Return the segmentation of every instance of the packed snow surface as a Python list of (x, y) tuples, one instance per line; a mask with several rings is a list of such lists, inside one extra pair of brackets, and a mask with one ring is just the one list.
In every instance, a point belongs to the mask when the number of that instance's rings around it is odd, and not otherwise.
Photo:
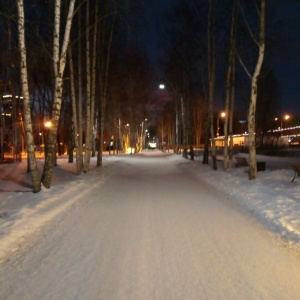
[(219, 161), (219, 171), (213, 171), (210, 165), (202, 165), (200, 156), (194, 161), (184, 159), (179, 155), (171, 155), (157, 151), (147, 151), (140, 155), (120, 155), (104, 156), (103, 167), (97, 169), (93, 158), (89, 174), (75, 176), (75, 164), (68, 164), (66, 158), (59, 159), (53, 175), (52, 187), (37, 194), (31, 193), (30, 178), (26, 171), (26, 162), (0, 166), (0, 299), (185, 299), (300, 299), (300, 178), (291, 183), (293, 175), (291, 164), (297, 163), (297, 159), (257, 157), (266, 162), (266, 171), (258, 173), (258, 180), (248, 181), (247, 167), (223, 170)]

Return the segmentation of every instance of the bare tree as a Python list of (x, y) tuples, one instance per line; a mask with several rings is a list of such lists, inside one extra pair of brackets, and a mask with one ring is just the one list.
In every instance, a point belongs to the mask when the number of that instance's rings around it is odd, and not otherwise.
[[(102, 166), (103, 139), (104, 128), (105, 124), (106, 107), (107, 95), (108, 85), (110, 65), (111, 49), (114, 31), (115, 22), (116, 14), (116, 9), (114, 13), (109, 33), (106, 48), (105, 46), (106, 51), (103, 51), (103, 55), (102, 60), (100, 64), (101, 65), (100, 74), (100, 90), (101, 88), (100, 94), (98, 110), (99, 126), (99, 149), (97, 157), (97, 166)], [(106, 32), (105, 31), (105, 25), (102, 33), (105, 37)]]
[[(70, 74), (70, 91), (71, 95), (72, 113), (73, 133), (74, 141), (76, 152), (76, 164), (77, 174), (81, 174), (81, 163), (80, 165), (81, 160), (80, 157), (82, 154), (82, 152), (80, 156), (79, 146), (79, 122), (82, 122), (81, 121), (78, 117), (78, 112), (76, 102), (75, 82), (74, 75), (73, 58), (71, 46), (69, 44), (68, 51), (69, 62)], [(72, 150), (73, 152), (73, 146), (72, 148), (71, 152)]]
[(79, 36), (78, 43), (78, 56), (77, 60), (78, 66), (78, 100), (77, 104), (78, 114), (78, 133), (75, 133), (76, 135), (78, 134), (78, 150), (75, 152), (78, 152), (78, 157), (76, 154), (76, 159), (80, 159), (77, 163), (77, 168), (78, 166), (79, 173), (81, 173), (83, 169), (83, 130), (82, 119), (83, 115), (82, 110), (82, 46), (81, 37), (82, 33), (81, 22), (81, 8), (79, 8), (78, 17), (78, 38)]
[(86, 124), (85, 145), (85, 149), (84, 164), (83, 173), (87, 173), (89, 168), (91, 151), (91, 118), (92, 120), (91, 111), (91, 83), (90, 60), (90, 28), (90, 1), (88, 0), (86, 2), (86, 58)]
[(264, 58), (265, 50), (265, 12), (266, 0), (261, 0), (260, 8), (256, 7), (258, 13), (259, 19), (259, 38), (257, 39), (248, 22), (247, 21), (243, 8), (240, 6), (245, 23), (249, 33), (254, 43), (258, 48), (258, 56), (256, 64), (253, 75), (249, 71), (240, 56), (236, 52), (238, 59), (251, 81), (251, 94), (249, 106), (248, 119), (249, 148), (249, 163), (250, 167), (249, 174), (249, 179), (251, 180), (256, 179), (257, 175), (256, 154), (255, 131), (255, 118), (256, 110), (257, 94), (258, 78), (260, 74)]
[(42, 183), (46, 188), (50, 188), (51, 184), (51, 180), (56, 154), (56, 146), (57, 132), (59, 123), (61, 108), (62, 101), (63, 79), (63, 75), (66, 63), (66, 58), (70, 34), (75, 3), (75, 0), (70, 0), (69, 8), (63, 41), (61, 52), (60, 51), (60, 32), (61, 4), (61, 0), (56, 0), (55, 3), (54, 36), (53, 43), (53, 61), (55, 80), (55, 85), (54, 98), (52, 110), (52, 125), (49, 131), (48, 140), (46, 147), (46, 157), (42, 177)]
[(230, 140), (232, 140), (232, 124), (234, 104), (234, 87), (233, 89), (235, 78), (234, 79), (235, 69), (234, 71), (235, 63), (235, 57), (234, 48), (235, 50), (236, 37), (237, 1), (235, 0), (233, 1), (232, 20), (231, 18), (230, 40), (230, 45), (228, 62), (226, 78), (225, 106), (225, 111), (224, 134), (224, 159), (223, 166), (225, 170), (231, 166), (232, 162), (232, 156), (228, 156), (228, 128), (229, 130)]
[(216, 59), (216, 48), (215, 33), (214, 14), (213, 10), (214, 6), (214, 0), (209, 0), (209, 4), (208, 25), (208, 69), (209, 83), (209, 106), (208, 104), (209, 110), (210, 133), (211, 134), (212, 148), (213, 169), (217, 171), (216, 154), (216, 147), (214, 135), (213, 116), (213, 112), (214, 90), (215, 79)]
[(96, 138), (95, 117), (95, 112), (96, 90), (96, 84), (97, 78), (96, 74), (97, 58), (97, 49), (98, 27), (98, 1), (96, 1), (95, 8), (95, 15), (94, 28), (93, 37), (92, 58), (92, 69), (91, 90), (91, 141), (92, 155), (94, 158), (95, 154), (95, 142)]
[(25, 123), (27, 152), (28, 156), (29, 167), (33, 185), (33, 192), (38, 193), (41, 189), (41, 181), (40, 181), (35, 157), (33, 135), (32, 128), (31, 113), (29, 91), (28, 85), (27, 66), (26, 50), (25, 39), (25, 30), (24, 11), (24, 7), (23, 0), (17, 0), (18, 12), (18, 26), (19, 40), (21, 75), (21, 79), (23, 99), (23, 106)]

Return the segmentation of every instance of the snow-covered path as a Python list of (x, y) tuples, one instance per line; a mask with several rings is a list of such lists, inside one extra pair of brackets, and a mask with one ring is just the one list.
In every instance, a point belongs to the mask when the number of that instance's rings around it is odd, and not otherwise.
[[(0, 271), (0, 299), (126, 299), (156, 299), (300, 299), (300, 264), (299, 257), (294, 256), (284, 248), (279, 248), (271, 236), (250, 217), (238, 209), (221, 195), (182, 169), (180, 163), (172, 161), (167, 156), (148, 156), (118, 157), (113, 169), (104, 184), (94, 185), (98, 178), (92, 177), (90, 190), (87, 197), (71, 207), (67, 213), (59, 215), (53, 223), (47, 225), (43, 230), (19, 256), (3, 265)], [(84, 192), (78, 187), (77, 196)]]

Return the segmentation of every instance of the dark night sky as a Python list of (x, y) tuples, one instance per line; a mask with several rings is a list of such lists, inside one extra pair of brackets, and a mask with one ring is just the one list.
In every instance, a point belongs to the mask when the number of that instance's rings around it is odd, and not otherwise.
[(281, 52), (281, 54), (275, 65), (275, 69), (281, 92), (282, 100), (282, 110), (284, 114), (286, 110), (287, 113), (300, 113), (300, 18), (299, 20), (300, 12), (300, 1), (296, 0), (286, 1), (281, 1), (275, 0), (282, 3), (278, 7), (278, 13), (279, 17), (287, 21), (286, 34), (290, 37), (292, 41), (291, 45)]
[[(281, 51), (276, 56), (273, 61), (268, 61), (268, 64), (274, 68), (281, 94), (281, 105), (282, 113), (300, 114), (300, 17), (300, 0), (271, 0), (267, 2), (267, 9), (269, 7), (274, 10), (273, 15), (276, 19), (284, 21), (286, 23), (285, 34), (291, 38), (292, 43), (286, 47), (282, 47)], [(174, 1), (170, 0), (151, 0), (151, 6), (147, 5), (148, 9), (147, 16), (147, 23), (144, 29), (145, 31), (145, 46), (149, 57), (158, 70), (160, 69), (160, 61), (164, 55), (159, 38), (161, 32), (165, 31), (165, 24), (163, 18), (163, 12), (171, 8)]]

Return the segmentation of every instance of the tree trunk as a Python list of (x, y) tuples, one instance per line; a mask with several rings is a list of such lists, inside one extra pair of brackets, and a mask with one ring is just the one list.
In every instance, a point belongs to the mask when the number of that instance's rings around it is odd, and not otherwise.
[(236, 65), (236, 61), (235, 56), (233, 56), (232, 67), (231, 86), (231, 97), (230, 101), (229, 118), (229, 135), (230, 139), (229, 154), (229, 161), (228, 165), (230, 169), (231, 168), (233, 163), (233, 120), (234, 105), (235, 99), (235, 89)]
[(208, 29), (208, 64), (209, 86), (209, 112), (210, 132), (212, 144), (212, 149), (213, 169), (217, 171), (216, 154), (216, 147), (214, 135), (213, 116), (213, 110), (214, 92), (215, 70), (216, 61), (215, 40), (214, 20), (213, 13), (213, 0), (209, 0), (209, 6)]
[[(77, 105), (78, 111), (78, 120), (77, 118), (78, 126), (78, 149), (76, 152), (76, 160), (78, 160), (77, 165), (78, 173), (80, 174), (83, 170), (83, 135), (82, 118), (83, 120), (82, 113), (82, 58), (82, 47), (81, 38), (79, 38), (78, 43), (78, 101)], [(81, 37), (81, 7), (79, 8), (78, 17), (78, 36)], [(78, 155), (77, 153), (78, 150)]]
[(178, 108), (178, 103), (177, 98), (176, 96), (175, 109), (175, 153), (178, 154), (179, 152), (179, 118), (178, 113), (179, 115)]
[(91, 143), (92, 157), (96, 156), (95, 155), (95, 141), (96, 137), (95, 118), (95, 108), (96, 88), (96, 71), (97, 51), (97, 39), (98, 33), (97, 35), (98, 23), (98, 1), (96, 1), (95, 6), (95, 18), (94, 29), (93, 42), (93, 46), (92, 55), (93, 53), (92, 60), (92, 71), (91, 92)]
[(187, 141), (187, 133), (186, 118), (185, 109), (184, 100), (182, 96), (181, 97), (180, 99), (181, 109), (182, 122), (183, 128), (183, 147), (184, 147), (182, 156), (185, 158), (188, 158), (187, 147), (188, 142)]
[(46, 188), (50, 188), (51, 184), (51, 179), (56, 157), (55, 158), (56, 150), (56, 140), (59, 121), (61, 109), (62, 99), (63, 79), (63, 75), (66, 63), (66, 57), (69, 40), (73, 14), (75, 2), (75, 0), (71, 0), (69, 5), (69, 9), (61, 53), (59, 44), (60, 38), (60, 16), (61, 0), (55, 0), (55, 20), (54, 29), (53, 52), (53, 59), (55, 80), (54, 101), (53, 101), (51, 126), (49, 131), (48, 138), (46, 156), (42, 177), (42, 183)]
[(225, 107), (225, 111), (224, 134), (224, 159), (223, 164), (224, 170), (228, 169), (229, 168), (228, 145), (228, 128), (229, 118), (232, 114), (232, 111), (234, 107), (230, 104), (232, 88), (232, 83), (233, 66), (235, 42), (236, 14), (237, 9), (236, 8), (236, 1), (234, 1), (233, 6), (231, 25), (230, 38), (230, 43), (229, 58), (227, 70), (226, 81)]
[[(77, 174), (79, 175), (81, 172), (80, 164), (79, 143), (78, 124), (78, 120), (76, 103), (75, 82), (74, 75), (73, 61), (72, 50), (70, 46), (68, 48), (69, 61), (70, 77), (70, 89), (71, 95), (72, 111), (73, 131), (72, 135), (75, 146), (76, 152), (76, 164)], [(73, 146), (69, 148), (71, 152), (71, 148), (73, 154)]]
[(110, 57), (111, 53), (110, 53), (112, 42), (113, 35), (114, 31), (114, 25), (116, 14), (116, 10), (114, 13), (114, 18), (112, 22), (111, 30), (110, 31), (110, 35), (107, 47), (106, 59), (106, 63), (102, 64), (106, 67), (104, 67), (102, 76), (100, 79), (101, 93), (99, 107), (99, 149), (97, 159), (97, 166), (102, 166), (102, 162), (103, 142), (103, 136), (105, 120), (105, 114), (106, 102), (108, 83), (109, 69)]
[(33, 188), (33, 192), (36, 193), (41, 190), (41, 183), (39, 177), (35, 155), (34, 148), (34, 142), (33, 137), (31, 116), (30, 103), (27, 72), (27, 62), (25, 40), (25, 30), (24, 9), (23, 0), (18, 0), (17, 4), (18, 6), (18, 20), (19, 46), (21, 59), (20, 64), (21, 79), (23, 98), (23, 107), (25, 123), (26, 133), (26, 142), (28, 159), (30, 172), (32, 180)]
[(256, 154), (255, 131), (255, 116), (257, 97), (257, 84), (264, 58), (265, 46), (265, 0), (261, 0), (260, 21), (260, 32), (259, 51), (258, 58), (254, 73), (252, 78), (251, 87), (251, 96), (249, 108), (248, 122), (249, 142), (249, 179), (251, 180), (256, 179), (257, 175)]
[(90, 23), (90, 16), (89, 11), (90, 1), (88, 0), (86, 2), (86, 123), (85, 146), (85, 151), (84, 168), (82, 172), (87, 173), (89, 169), (91, 150), (91, 117), (92, 119), (91, 112), (91, 85), (90, 62), (90, 29), (89, 31)]

